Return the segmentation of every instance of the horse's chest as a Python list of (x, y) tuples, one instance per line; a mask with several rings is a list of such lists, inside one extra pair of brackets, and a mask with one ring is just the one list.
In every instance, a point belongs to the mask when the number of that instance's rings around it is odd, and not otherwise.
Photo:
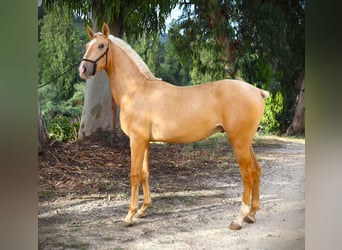
[(120, 121), (122, 130), (124, 131), (126, 135), (130, 136), (132, 133), (141, 135), (145, 135), (149, 133), (148, 131), (149, 127), (149, 120), (147, 113), (143, 110), (138, 108), (134, 110), (130, 109), (122, 109), (120, 112)]

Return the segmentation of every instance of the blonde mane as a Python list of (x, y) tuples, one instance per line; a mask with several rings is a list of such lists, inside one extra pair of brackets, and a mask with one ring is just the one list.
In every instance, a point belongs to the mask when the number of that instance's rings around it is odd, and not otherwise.
[(123, 40), (112, 35), (108, 35), (110, 36), (108, 38), (116, 45), (126, 53), (129, 58), (133, 61), (138, 68), (141, 73), (148, 79), (151, 80), (155, 80), (160, 79), (155, 77), (149, 68), (146, 64), (136, 52), (124, 41)]

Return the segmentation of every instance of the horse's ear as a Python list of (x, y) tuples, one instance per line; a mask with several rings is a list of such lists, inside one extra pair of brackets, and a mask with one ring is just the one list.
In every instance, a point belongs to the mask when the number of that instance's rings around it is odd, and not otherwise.
[(90, 39), (90, 41), (93, 37), (94, 33), (90, 26), (88, 24), (87, 26), (87, 32)]
[(104, 22), (102, 26), (102, 33), (106, 36), (104, 37), (108, 37), (110, 33), (110, 30), (108, 25), (106, 25), (108, 24)]

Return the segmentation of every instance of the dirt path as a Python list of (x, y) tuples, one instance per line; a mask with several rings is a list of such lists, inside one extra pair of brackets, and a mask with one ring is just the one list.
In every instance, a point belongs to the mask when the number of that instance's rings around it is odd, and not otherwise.
[(46, 249), (304, 249), (304, 226), (305, 146), (304, 140), (291, 140), (271, 137), (260, 139), (254, 145), (257, 157), (262, 165), (261, 188), (261, 208), (257, 215), (257, 221), (253, 224), (247, 224), (239, 231), (231, 231), (227, 227), (239, 211), (242, 187), (238, 168), (230, 149), (219, 141), (209, 141), (199, 144), (181, 146), (177, 145), (151, 145), (151, 186), (153, 205), (149, 210), (146, 218), (136, 220), (136, 224), (130, 228), (121, 228), (120, 221), (127, 212), (129, 201), (129, 189), (127, 171), (125, 181), (115, 183), (119, 190), (110, 189), (105, 193), (59, 197), (45, 199), (40, 197), (39, 210), (39, 249)]

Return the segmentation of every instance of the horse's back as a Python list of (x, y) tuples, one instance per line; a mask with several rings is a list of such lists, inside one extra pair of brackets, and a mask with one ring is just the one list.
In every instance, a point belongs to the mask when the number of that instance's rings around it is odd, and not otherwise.
[(152, 109), (160, 110), (159, 112), (165, 111), (168, 117), (174, 119), (180, 118), (184, 116), (194, 115), (201, 116), (213, 116), (217, 117), (226, 115), (234, 118), (236, 116), (251, 116), (251, 113), (255, 113), (256, 119), (261, 119), (264, 109), (264, 97), (265, 93), (260, 89), (244, 81), (238, 80), (227, 79), (191, 86), (178, 86), (172, 85), (166, 82), (160, 81), (155, 82), (155, 85), (146, 91), (146, 97), (150, 98), (152, 103), (155, 103)]

